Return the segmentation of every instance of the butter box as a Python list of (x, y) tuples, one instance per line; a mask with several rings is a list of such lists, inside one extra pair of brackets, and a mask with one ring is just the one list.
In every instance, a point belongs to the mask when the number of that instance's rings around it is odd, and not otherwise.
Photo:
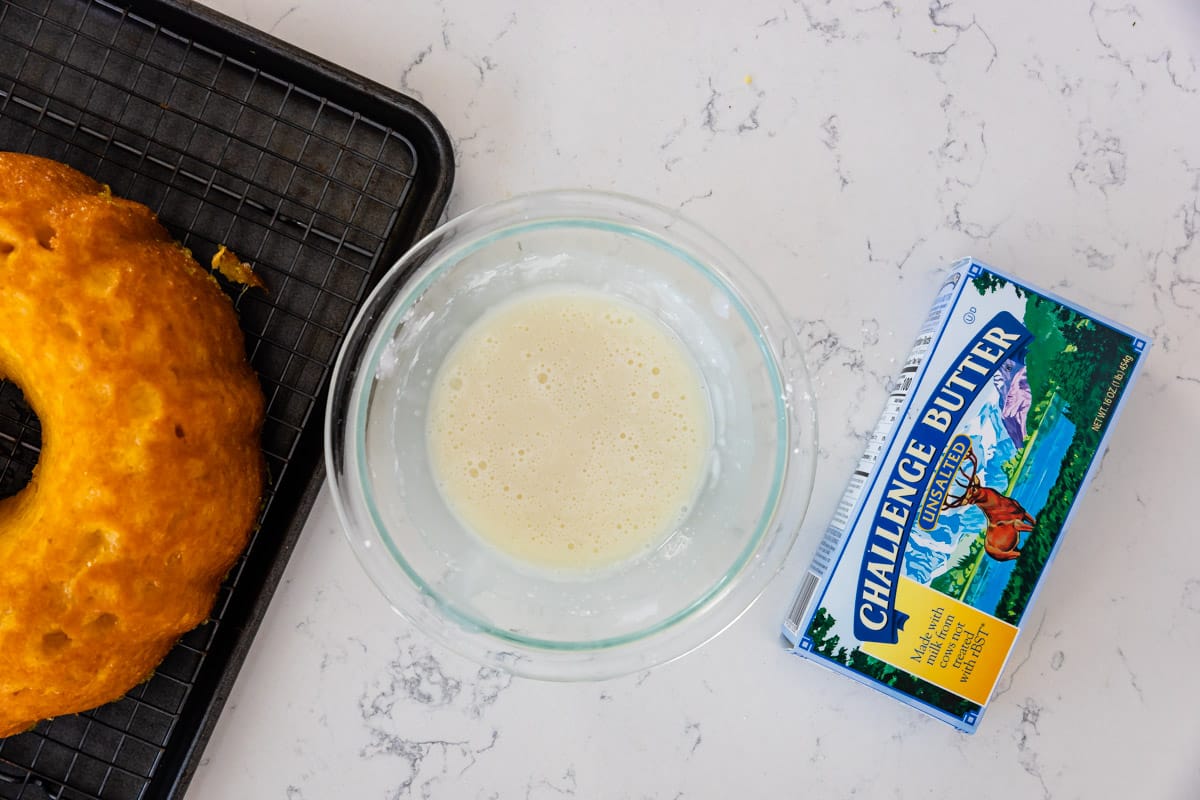
[(795, 653), (828, 666), (964, 730), (975, 731), (1047, 569), (1102, 453), (1126, 394), (1144, 360), (1149, 340), (1144, 336), (968, 258), (949, 271), (783, 624), (783, 633)]

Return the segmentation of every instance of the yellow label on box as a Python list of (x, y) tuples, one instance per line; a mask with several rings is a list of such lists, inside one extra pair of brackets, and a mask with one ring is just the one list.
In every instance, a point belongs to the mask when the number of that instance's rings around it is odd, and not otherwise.
[(908, 578), (900, 578), (897, 588), (896, 606), (909, 615), (896, 644), (865, 642), (860, 647), (866, 653), (980, 705), (987, 703), (1017, 634), (1018, 628)]

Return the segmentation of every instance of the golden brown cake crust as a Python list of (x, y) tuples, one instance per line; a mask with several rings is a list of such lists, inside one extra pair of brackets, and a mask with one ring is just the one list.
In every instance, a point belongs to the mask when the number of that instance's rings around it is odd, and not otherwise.
[(264, 470), (260, 442), (264, 398), (245, 355), (243, 338), (232, 305), (213, 278), (158, 223), (146, 206), (114, 197), (95, 181), (58, 162), (0, 151), (0, 373), (19, 385), (42, 424), (42, 451), (31, 483), (15, 496), (0, 501), (0, 737), (19, 732), (44, 718), (87, 709), (119, 697), (149, 675), (180, 635), (207, 618), (219, 584), (245, 544), (258, 512)]

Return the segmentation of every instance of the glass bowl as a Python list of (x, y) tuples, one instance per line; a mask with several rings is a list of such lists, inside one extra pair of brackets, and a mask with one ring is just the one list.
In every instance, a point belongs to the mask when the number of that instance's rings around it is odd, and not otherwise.
[[(733, 253), (701, 228), (666, 209), (627, 196), (591, 191), (560, 191), (520, 196), (478, 209), (449, 222), (419, 242), (389, 271), (366, 301), (347, 336), (333, 373), (326, 426), (326, 459), (335, 506), (356, 556), (397, 612), (434, 639), (480, 662), (529, 677), (558, 680), (601, 679), (648, 668), (687, 653), (723, 631), (749, 607), (780, 568), (798, 533), (810, 499), (816, 455), (815, 411), (800, 344), (773, 295)], [(464, 528), (446, 504), (430, 470), (425, 410), (439, 365), (466, 329), (488, 310), (519, 292), (557, 286), (604, 292), (639, 307), (673, 333), (697, 363), (707, 394), (713, 437), (700, 492), (680, 523), (652, 548), (616, 566), (588, 571), (556, 572), (523, 565)]]

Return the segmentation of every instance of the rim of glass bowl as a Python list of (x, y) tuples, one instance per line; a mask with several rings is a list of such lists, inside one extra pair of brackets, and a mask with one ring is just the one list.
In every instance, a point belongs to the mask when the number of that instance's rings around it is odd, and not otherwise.
[[(781, 567), (798, 534), (810, 499), (816, 459), (816, 419), (802, 351), (786, 317), (758, 276), (717, 239), (672, 210), (629, 196), (592, 189), (529, 193), (477, 208), (439, 227), (413, 247), (388, 271), (366, 300), (348, 332), (333, 372), (325, 428), (327, 466), (335, 508), (359, 563), (399, 614), (446, 646), (476, 660), (531, 677), (568, 680), (607, 677), (632, 672), (682, 656), (719, 634), (750, 607)], [(373, 381), (382, 352), (403, 316), (438, 278), (480, 248), (512, 235), (550, 227), (579, 227), (611, 231), (656, 245), (698, 271), (726, 295), (756, 339), (775, 390), (776, 423), (780, 433), (772, 486), (753, 535), (729, 569), (697, 599), (669, 617), (630, 634), (598, 640), (550, 640), (519, 636), (476, 619), (436, 592), (407, 562), (375, 510), (365, 458), (365, 426)]]

